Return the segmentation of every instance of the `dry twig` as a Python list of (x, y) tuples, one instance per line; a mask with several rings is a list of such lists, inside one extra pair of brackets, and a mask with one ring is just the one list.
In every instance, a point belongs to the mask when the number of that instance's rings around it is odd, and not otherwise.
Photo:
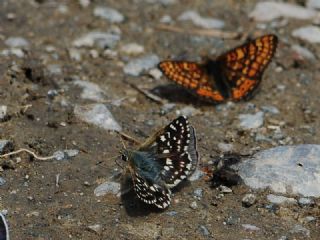
[(18, 154), (22, 152), (26, 152), (33, 156), (35, 159), (40, 160), (44, 160), (42, 161), (54, 159), (55, 157), (54, 155), (45, 157), (38, 156), (33, 152), (30, 150), (23, 148), (21, 148), (21, 149), (1, 155), (0, 154), (0, 158), (8, 157), (9, 156)]

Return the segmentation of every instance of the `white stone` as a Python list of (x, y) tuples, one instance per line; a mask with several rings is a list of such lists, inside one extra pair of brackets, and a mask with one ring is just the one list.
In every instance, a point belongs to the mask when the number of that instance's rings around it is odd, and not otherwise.
[(281, 196), (272, 194), (268, 194), (270, 195), (267, 195), (267, 198), (269, 202), (276, 204), (295, 204), (297, 203), (296, 199), (292, 198), (287, 198), (289, 197)]
[(264, 113), (260, 111), (254, 114), (240, 114), (239, 117), (240, 122), (239, 126), (244, 129), (253, 129), (258, 128), (262, 126), (264, 121)]
[(112, 8), (104, 7), (96, 7), (94, 10), (94, 16), (99, 17), (103, 19), (105, 19), (112, 23), (120, 23), (124, 21), (124, 16), (118, 11)]
[(138, 76), (144, 71), (146, 71), (156, 66), (159, 62), (160, 61), (158, 56), (154, 54), (152, 54), (146, 56), (134, 59), (130, 61), (125, 65), (123, 69), (125, 74), (133, 76)]
[(81, 94), (81, 98), (96, 101), (103, 101), (105, 98), (105, 93), (100, 87), (100, 86), (94, 83), (87, 81), (80, 80), (76, 80), (72, 83), (75, 84), (77, 86), (81, 87), (83, 90)]
[(0, 122), (6, 119), (7, 117), (7, 106), (5, 105), (0, 105)]
[(121, 131), (121, 127), (116, 121), (111, 113), (105, 105), (101, 104), (90, 104), (88, 105), (82, 106), (76, 105), (74, 111), (75, 115), (83, 121), (93, 124), (104, 129), (109, 130)]
[(288, 18), (292, 18), (304, 20), (310, 19), (316, 17), (317, 13), (317, 12), (311, 9), (309, 9), (296, 5), (288, 3), (274, 2), (268, 1), (266, 1), (262, 2), (258, 2), (255, 7), (253, 11), (248, 16), (256, 21), (271, 21), (278, 18), (283, 17)]
[(108, 181), (105, 182), (101, 184), (97, 187), (95, 188), (94, 192), (95, 196), (100, 197), (98, 196), (103, 196), (110, 193), (111, 194), (118, 195), (120, 193), (120, 189), (121, 189), (120, 183)]
[(120, 49), (121, 52), (128, 55), (138, 55), (144, 52), (144, 48), (143, 46), (136, 43), (128, 43), (130, 44), (123, 45)]
[(307, 0), (306, 6), (309, 8), (320, 9), (320, 0)]
[(320, 28), (316, 26), (307, 26), (303, 27), (296, 29), (292, 32), (292, 36), (293, 36), (300, 39), (307, 41), (311, 43), (320, 43)]
[(283, 146), (273, 148), (256, 153), (253, 157), (244, 160), (235, 166), (240, 176), (243, 180), (245, 184), (254, 189), (263, 189), (268, 187), (275, 192), (285, 194), (300, 194), (306, 197), (320, 197), (320, 145), (310, 144), (305, 145)]
[(115, 46), (120, 39), (120, 35), (112, 33), (104, 32), (94, 31), (89, 33), (88, 33), (77, 39), (73, 41), (73, 46), (78, 47), (92, 47), (95, 45), (101, 48), (111, 48)]
[(6, 45), (12, 47), (12, 48), (27, 47), (29, 46), (29, 41), (24, 38), (20, 37), (9, 37), (5, 42)]
[(214, 28), (218, 28), (219, 29), (224, 27), (224, 21), (218, 19), (210, 18), (206, 18), (199, 15), (196, 11), (190, 10), (181, 14), (178, 18), (178, 20), (183, 21), (189, 20), (193, 22), (194, 24), (194, 25), (205, 28), (210, 29)]
[(315, 60), (316, 59), (314, 55), (311, 51), (306, 48), (299, 45), (295, 45), (291, 46), (291, 48), (294, 52), (300, 56), (305, 59)]

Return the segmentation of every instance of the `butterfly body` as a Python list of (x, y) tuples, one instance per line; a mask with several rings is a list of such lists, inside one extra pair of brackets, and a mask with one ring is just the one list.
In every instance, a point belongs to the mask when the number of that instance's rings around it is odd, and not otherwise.
[(275, 35), (270, 34), (257, 38), (231, 50), (214, 59), (209, 59), (202, 63), (198, 63), (185, 61), (174, 61), (168, 60), (160, 62), (158, 66), (163, 73), (171, 80), (184, 87), (192, 93), (205, 100), (216, 103), (220, 103), (229, 100), (237, 101), (250, 99), (261, 82), (263, 72), (270, 62), (276, 50), (278, 40)]
[(170, 205), (171, 199), (171, 188), (175, 187), (183, 180), (187, 178), (193, 173), (197, 166), (198, 162), (198, 153), (196, 147), (196, 143), (195, 132), (192, 126), (190, 126), (186, 117), (181, 116), (146, 140), (143, 144), (136, 149), (132, 150), (124, 150), (122, 153), (122, 159), (128, 163), (128, 167), (133, 183), (134, 189), (139, 199), (148, 204), (154, 205), (159, 208), (165, 209)]

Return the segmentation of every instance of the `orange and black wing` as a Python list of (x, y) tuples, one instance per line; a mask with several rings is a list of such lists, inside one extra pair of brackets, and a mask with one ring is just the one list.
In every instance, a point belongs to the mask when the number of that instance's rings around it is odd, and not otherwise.
[(228, 86), (230, 86), (231, 99), (237, 101), (243, 99), (248, 99), (261, 82), (263, 72), (271, 61), (275, 53), (278, 41), (277, 36), (270, 34), (257, 38), (224, 54), (217, 58), (217, 61), (221, 67), (221, 70), (225, 76)]
[(202, 65), (197, 63), (184, 61), (172, 61), (169, 60), (160, 62), (158, 66), (165, 76), (166, 76), (171, 80), (187, 89), (192, 93), (196, 94), (198, 96), (211, 101), (217, 103), (221, 102), (225, 100), (223, 96), (215, 89), (212, 84), (209, 83), (210, 79), (207, 73), (204, 69)]

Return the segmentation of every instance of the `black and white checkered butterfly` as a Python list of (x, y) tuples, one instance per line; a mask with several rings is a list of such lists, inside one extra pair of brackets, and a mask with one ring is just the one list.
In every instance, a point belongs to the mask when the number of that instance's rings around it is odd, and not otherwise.
[(125, 149), (122, 156), (123, 160), (128, 161), (128, 167), (133, 181), (134, 189), (138, 197), (144, 202), (163, 209), (169, 207), (171, 200), (171, 193), (170, 189), (178, 185), (183, 180), (187, 178), (193, 173), (197, 166), (198, 162), (198, 154), (196, 146), (196, 138), (194, 128), (189, 124), (188, 120), (185, 116), (181, 116), (174, 120), (167, 126), (156, 133), (135, 150), (129, 150)]

